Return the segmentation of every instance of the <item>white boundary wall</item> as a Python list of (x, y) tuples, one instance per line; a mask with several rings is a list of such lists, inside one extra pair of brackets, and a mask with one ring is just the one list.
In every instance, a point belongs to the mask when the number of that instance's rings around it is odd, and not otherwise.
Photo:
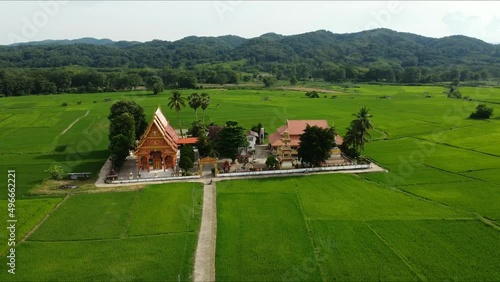
[(178, 177), (174, 177), (160, 178), (162, 177), (154, 178), (135, 179), (129, 180), (116, 180), (109, 183), (110, 184), (122, 184), (139, 183), (160, 182), (170, 181), (179, 180), (189, 180), (200, 179), (200, 178), (199, 174), (198, 176), (190, 176)]
[(333, 171), (350, 170), (354, 170), (369, 169), (371, 166), (371, 164), (361, 164), (357, 165), (336, 166), (328, 167), (304, 168), (300, 169), (278, 170), (265, 171), (253, 172), (248, 172), (228, 173), (218, 174), (218, 177), (231, 177), (250, 176), (273, 175), (289, 174), (306, 173), (316, 172)]

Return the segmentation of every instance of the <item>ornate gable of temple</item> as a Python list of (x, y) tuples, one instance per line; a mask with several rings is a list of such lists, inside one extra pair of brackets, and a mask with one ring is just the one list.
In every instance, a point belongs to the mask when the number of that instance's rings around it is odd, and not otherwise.
[(146, 151), (156, 151), (154, 150), (162, 151), (177, 152), (178, 146), (178, 142), (179, 138), (177, 134), (163, 114), (159, 107), (154, 116), (152, 121), (149, 125), (146, 131), (141, 138), (138, 144), (136, 152), (139, 153), (146, 153)]

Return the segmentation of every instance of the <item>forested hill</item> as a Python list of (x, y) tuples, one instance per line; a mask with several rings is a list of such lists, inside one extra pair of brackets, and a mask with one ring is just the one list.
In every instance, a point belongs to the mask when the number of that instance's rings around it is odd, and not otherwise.
[(0, 46), (0, 97), (38, 94), (79, 92), (116, 91), (134, 89), (139, 86), (150, 87), (161, 82), (168, 88), (196, 88), (199, 83), (218, 84), (236, 84), (242, 82), (273, 84), (276, 79), (293, 82), (310, 80), (331, 82), (426, 83), (458, 81), (474, 81), (482, 84), (500, 80), (500, 45), (489, 44), (477, 39), (461, 36), (453, 36), (437, 39), (383, 29), (377, 29), (351, 34), (335, 34), (324, 30), (291, 36), (268, 33), (256, 38), (247, 39), (232, 35), (217, 37), (189, 37), (173, 42), (156, 40), (144, 43), (123, 41), (117, 42), (87, 38), (74, 41), (49, 41), (11, 46)]
[[(72, 65), (101, 68), (118, 67), (140, 68), (144, 67), (161, 68), (168, 66), (172, 68), (189, 67), (199, 64), (234, 61), (242, 59), (247, 60), (247, 64), (257, 66), (272, 63), (303, 63), (313, 66), (319, 66), (327, 62), (344, 65), (367, 67), (376, 62), (385, 62), (403, 67), (415, 66), (424, 67), (434, 67), (465, 66), (473, 69), (494, 67), (496, 74), (500, 59), (500, 45), (489, 44), (477, 39), (461, 36), (454, 36), (437, 39), (406, 33), (401, 33), (386, 29), (378, 29), (350, 34), (335, 34), (324, 30), (297, 35), (287, 36), (270, 33), (249, 40), (235, 36), (209, 37), (189, 37), (173, 42), (155, 40), (147, 43), (84, 39), (77, 41), (53, 41), (38, 42), (28, 45), (0, 46), (0, 67), (5, 68), (29, 67), (34, 68), (56, 67)], [(81, 42), (91, 44), (77, 44)]]

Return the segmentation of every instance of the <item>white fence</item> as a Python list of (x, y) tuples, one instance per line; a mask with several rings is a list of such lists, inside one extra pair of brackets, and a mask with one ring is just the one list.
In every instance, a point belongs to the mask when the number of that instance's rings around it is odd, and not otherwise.
[(122, 184), (139, 183), (160, 182), (172, 181), (179, 180), (188, 180), (199, 179), (200, 177), (198, 174), (197, 176), (193, 176), (173, 177), (168, 177), (148, 178), (143, 178), (128, 180), (119, 180), (111, 181), (110, 184)]
[(263, 171), (255, 172), (248, 172), (228, 173), (218, 174), (218, 177), (231, 177), (250, 176), (273, 175), (289, 174), (306, 173), (317, 172), (330, 171), (353, 170), (369, 169), (371, 166), (371, 164), (359, 164), (357, 165), (334, 166), (328, 167), (304, 168), (300, 169), (278, 170)]

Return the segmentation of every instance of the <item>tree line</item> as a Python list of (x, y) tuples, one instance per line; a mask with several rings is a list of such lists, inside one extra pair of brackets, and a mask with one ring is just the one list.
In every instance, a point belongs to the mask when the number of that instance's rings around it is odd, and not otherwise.
[(70, 67), (43, 69), (0, 69), (0, 96), (16, 96), (67, 93), (85, 93), (127, 91), (147, 88), (156, 94), (166, 89), (197, 89), (203, 84), (221, 84), (260, 83), (268, 87), (281, 80), (294, 85), (301, 82), (310, 81), (324, 81), (332, 83), (361, 82), (394, 83), (405, 83), (410, 84), (433, 83), (457, 80), (462, 81), (484, 81), (492, 78), (491, 74), (485, 69), (476, 72), (461, 68), (444, 69), (446, 68), (409, 67), (405, 68), (385, 62), (375, 62), (367, 68), (339, 65), (332, 63), (326, 63), (321, 67), (313, 69), (303, 65), (287, 64), (274, 64), (265, 75), (256, 71), (252, 73), (247, 73), (227, 67), (198, 67), (194, 70), (182, 69), (153, 69), (149, 68), (137, 69), (98, 69), (75, 67)]

